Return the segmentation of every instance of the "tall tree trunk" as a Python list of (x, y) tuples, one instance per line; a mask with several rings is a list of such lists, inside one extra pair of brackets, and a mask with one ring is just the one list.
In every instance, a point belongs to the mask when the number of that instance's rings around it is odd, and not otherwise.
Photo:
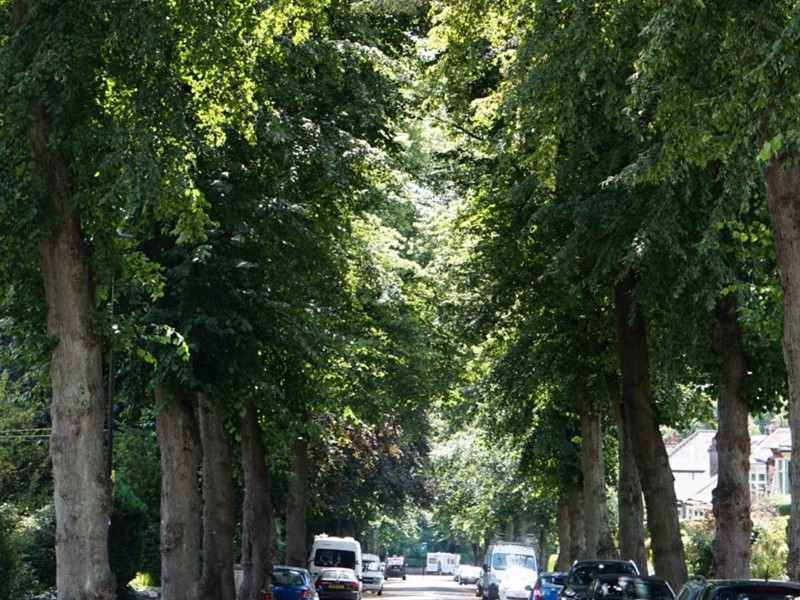
[(571, 525), (569, 517), (569, 502), (567, 498), (563, 496), (559, 499), (557, 513), (557, 529), (559, 553), (556, 562), (555, 571), (567, 571), (572, 563), (572, 557), (570, 556), (571, 538)]
[(181, 389), (171, 398), (166, 398), (164, 386), (158, 385), (155, 390), (156, 410), (156, 430), (161, 453), (162, 469), (161, 516), (162, 599), (167, 600), (196, 600), (200, 575), (201, 501), (198, 476), (202, 456), (200, 447), (198, 427), (190, 401)]
[(207, 395), (201, 393), (198, 397), (200, 429), (203, 455), (203, 506), (202, 573), (199, 585), (198, 600), (235, 600), (235, 585), (233, 568), (235, 515), (230, 437)]
[(586, 558), (586, 549), (584, 531), (583, 494), (582, 485), (575, 483), (567, 483), (568, 510), (569, 516), (568, 520), (570, 525), (569, 530), (570, 537), (569, 548), (569, 563), (571, 564), (576, 560)]
[(309, 482), (309, 469), (308, 446), (307, 442), (303, 437), (298, 437), (293, 444), (291, 467), (291, 473), (288, 485), (286, 517), (286, 543), (287, 563), (292, 566), (307, 567), (308, 558), (306, 543), (307, 519), (307, 509)]
[[(112, 506), (111, 489), (104, 450), (105, 401), (102, 382), (102, 350), (91, 324), (91, 314), (95, 310), (90, 254), (84, 243), (79, 215), (73, 210), (68, 158), (51, 148), (55, 118), (47, 106), (59, 106), (60, 98), (47, 98), (32, 106), (28, 138), (31, 162), (31, 181), (40, 211), (53, 222), (49, 234), (38, 243), (46, 305), (46, 330), (55, 342), (50, 354), (50, 375), (52, 392), (50, 453), (54, 477), (56, 578), (58, 598), (83, 598), (110, 599), (115, 597), (116, 584), (108, 562), (108, 525)], [(15, 0), (12, 26), (19, 31), (27, 17), (28, 5), (24, 0)], [(42, 15), (37, 15), (44, 28), (54, 26)], [(45, 35), (49, 32), (27, 31), (27, 35)], [(41, 82), (44, 89), (50, 82)]]
[(684, 549), (681, 537), (674, 482), (665, 445), (661, 436), (655, 414), (649, 379), (649, 364), (645, 323), (642, 311), (634, 308), (633, 297), (635, 278), (633, 272), (629, 272), (615, 287), (615, 307), (619, 348), (624, 416), (628, 421), (626, 429), (636, 450), (634, 454), (644, 494), (652, 545), (655, 573), (666, 580), (677, 590), (688, 578)]
[(752, 521), (750, 515), (751, 506), (749, 481), (750, 439), (748, 429), (749, 404), (742, 394), (742, 386), (747, 370), (747, 363), (742, 345), (741, 330), (738, 315), (731, 298), (724, 298), (717, 306), (712, 346), (715, 355), (721, 358), (721, 378), (718, 402), (718, 431), (716, 435), (716, 448), (718, 452), (718, 483), (713, 492), (713, 510), (716, 522), (716, 533), (713, 543), (713, 576), (721, 578), (750, 577), (750, 569)]
[(603, 555), (599, 554), (602, 535), (608, 530), (607, 521), (607, 513), (601, 424), (599, 412), (593, 408), (592, 401), (587, 391), (582, 389), (580, 395), (581, 462), (581, 466), (583, 485), (583, 505), (586, 558), (596, 558)]
[(609, 390), (619, 437), (619, 472), (618, 495), (619, 530), (619, 554), (621, 558), (635, 561), (641, 573), (648, 573), (647, 555), (645, 546), (644, 515), (641, 484), (634, 456), (635, 451), (626, 428), (626, 420), (623, 415), (624, 409), (619, 391), (618, 381), (614, 378), (609, 384)]
[(266, 452), (257, 411), (252, 401), (248, 401), (245, 414), (242, 419), (241, 432), (242, 463), (244, 475), (245, 491), (243, 511), (242, 556), (243, 577), (239, 592), (239, 600), (262, 600), (271, 579), (273, 552), (275, 535), (270, 486), (270, 477), (265, 460)]
[[(792, 448), (800, 449), (800, 276), (800, 177), (800, 165), (775, 159), (764, 170), (768, 203), (775, 250), (781, 275), (784, 317), (782, 346), (788, 377), (789, 399), (789, 423), (791, 430)], [(791, 510), (787, 533), (788, 548), (787, 573), (791, 580), (800, 580), (800, 454), (793, 452), (790, 464)]]

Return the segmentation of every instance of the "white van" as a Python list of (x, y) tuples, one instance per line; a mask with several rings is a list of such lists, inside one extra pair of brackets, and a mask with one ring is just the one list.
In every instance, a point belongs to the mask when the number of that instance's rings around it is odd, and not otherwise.
[(529, 569), (533, 572), (534, 581), (538, 572), (538, 565), (535, 551), (532, 547), (521, 544), (509, 543), (499, 543), (488, 546), (484, 559), (483, 570), (479, 583), (480, 594), (484, 600), (498, 600), (498, 586), (507, 568), (518, 567)]
[(362, 582), (362, 555), (360, 542), (351, 537), (341, 537), (329, 536), (323, 533), (315, 536), (309, 559), (309, 570), (314, 581), (324, 567), (340, 567), (353, 569), (359, 581)]
[(363, 590), (373, 592), (378, 595), (382, 595), (384, 576), (379, 556), (378, 555), (366, 553), (362, 555), (362, 578)]

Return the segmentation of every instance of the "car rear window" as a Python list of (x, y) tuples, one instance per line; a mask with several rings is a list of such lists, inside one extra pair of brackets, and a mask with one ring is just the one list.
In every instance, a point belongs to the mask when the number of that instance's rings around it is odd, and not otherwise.
[(633, 564), (624, 562), (620, 563), (614, 563), (599, 565), (595, 564), (580, 566), (576, 566), (569, 578), (569, 586), (587, 587), (596, 576), (600, 574), (611, 573), (637, 574), (636, 568)]
[(796, 600), (800, 599), (800, 587), (796, 590), (773, 586), (765, 585), (751, 587), (727, 590), (721, 590), (713, 598), (720, 600)]
[(314, 562), (315, 566), (330, 567), (338, 567), (354, 569), (356, 557), (354, 551), (335, 549), (330, 549), (318, 548), (314, 557)]
[(278, 571), (273, 571), (272, 578), (272, 583), (275, 585), (288, 585), (297, 586), (304, 585), (305, 582), (302, 574), (298, 571), (280, 570)]

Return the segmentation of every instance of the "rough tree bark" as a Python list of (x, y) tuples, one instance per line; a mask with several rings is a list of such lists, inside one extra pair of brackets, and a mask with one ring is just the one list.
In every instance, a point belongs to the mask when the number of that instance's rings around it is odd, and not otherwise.
[(571, 526), (569, 518), (569, 502), (567, 498), (562, 496), (559, 500), (557, 512), (557, 529), (559, 553), (556, 562), (555, 571), (567, 571), (572, 563), (570, 554), (571, 538)]
[(156, 429), (161, 455), (162, 471), (161, 516), (162, 599), (167, 600), (196, 600), (200, 575), (201, 497), (198, 476), (202, 456), (199, 441), (198, 427), (190, 401), (180, 389), (170, 398), (166, 398), (164, 386), (158, 385), (155, 390), (156, 410)]
[(665, 446), (659, 430), (649, 379), (649, 363), (645, 322), (642, 312), (634, 307), (633, 294), (635, 287), (635, 275), (631, 271), (615, 286), (615, 308), (621, 372), (621, 392), (627, 431), (636, 450), (634, 455), (644, 494), (649, 528), (652, 541), (653, 562), (656, 574), (667, 580), (674, 589), (679, 589), (688, 579), (684, 548), (681, 536), (674, 482)]
[[(90, 253), (84, 242), (80, 217), (73, 209), (69, 159), (53, 149), (54, 117), (49, 107), (60, 105), (59, 98), (46, 98), (32, 104), (28, 133), (32, 189), (41, 212), (53, 218), (50, 232), (38, 243), (46, 305), (46, 330), (54, 341), (50, 358), (50, 373), (52, 392), (50, 453), (53, 467), (56, 522), (55, 540), (57, 593), (59, 599), (91, 598), (101, 600), (114, 598), (116, 586), (108, 561), (108, 526), (111, 510), (111, 490), (104, 450), (105, 401), (102, 380), (102, 356), (101, 345), (93, 330), (90, 316), (95, 308)], [(15, 0), (13, 8), (13, 27), (19, 31), (27, 19), (28, 5), (24, 0)], [(53, 26), (42, 14), (37, 16), (43, 27)], [(52, 93), (60, 87), (41, 84)], [(25, 35), (37, 35), (36, 31), (27, 31)]]
[(584, 531), (583, 494), (582, 485), (578, 483), (569, 483), (567, 486), (569, 532), (570, 536), (569, 549), (569, 564), (580, 559), (586, 558), (586, 549)]
[(232, 460), (229, 434), (216, 412), (207, 394), (201, 393), (198, 397), (198, 408), (203, 457), (203, 520), (202, 543), (202, 573), (199, 585), (198, 600), (235, 600), (235, 585), (233, 568), (235, 516), (234, 503), (234, 482), (232, 474)]
[(239, 592), (239, 600), (262, 600), (271, 578), (274, 541), (275, 537), (272, 505), (270, 491), (270, 477), (265, 460), (266, 452), (256, 408), (252, 402), (248, 402), (241, 426), (241, 447), (245, 489), (243, 508), (242, 559), (243, 577)]
[[(774, 243), (782, 281), (784, 320), (782, 346), (788, 377), (789, 399), (789, 420), (793, 448), (800, 449), (800, 276), (800, 177), (800, 167), (797, 163), (775, 159), (764, 170), (769, 211)], [(791, 511), (787, 532), (787, 538), (789, 549), (787, 561), (787, 575), (792, 580), (800, 580), (800, 456), (795, 452), (790, 463)]]
[(598, 411), (594, 409), (593, 402), (585, 388), (580, 395), (581, 461), (581, 468), (583, 479), (583, 501), (585, 548), (587, 558), (610, 557), (611, 551), (607, 546), (609, 535), (607, 500), (605, 485), (605, 469), (604, 465), (601, 420)]
[(635, 461), (634, 448), (626, 429), (626, 420), (623, 415), (624, 409), (619, 391), (618, 380), (614, 379), (608, 383), (619, 439), (618, 511), (619, 515), (619, 554), (622, 559), (635, 561), (641, 573), (647, 573), (648, 569), (644, 527), (644, 514), (641, 483)]
[(291, 473), (288, 486), (286, 516), (286, 543), (287, 563), (292, 566), (307, 567), (306, 533), (307, 527), (307, 507), (309, 483), (309, 469), (308, 444), (304, 438), (299, 437), (294, 441), (291, 468)]
[(740, 322), (733, 302), (729, 297), (718, 302), (712, 344), (713, 351), (721, 360), (721, 379), (718, 400), (718, 431), (715, 437), (719, 460), (718, 483), (713, 492), (712, 506), (716, 522), (716, 534), (712, 545), (714, 576), (722, 578), (750, 577), (750, 568), (752, 521), (750, 517), (751, 502), (749, 480), (750, 440), (748, 429), (749, 404), (742, 394), (742, 385), (747, 372), (747, 363), (742, 344)]

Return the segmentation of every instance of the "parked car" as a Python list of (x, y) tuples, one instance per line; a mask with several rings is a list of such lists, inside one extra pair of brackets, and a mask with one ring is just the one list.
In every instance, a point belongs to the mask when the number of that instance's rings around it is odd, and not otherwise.
[(458, 580), (459, 585), (463, 585), (476, 584), (480, 578), (482, 573), (482, 568), (478, 566), (464, 565), (459, 572), (457, 582)]
[(800, 600), (800, 582), (790, 581), (777, 581), (765, 579), (706, 579), (702, 577), (697, 577), (685, 583), (677, 592), (676, 600), (736, 600), (740, 599), (755, 600)]
[(387, 556), (384, 572), (384, 577), (387, 579), (391, 577), (400, 577), (404, 580), (406, 579), (407, 567), (403, 556)]
[(304, 568), (285, 566), (274, 566), (271, 580), (272, 588), (272, 600), (315, 600), (317, 597), (316, 590), (310, 572)]
[(569, 570), (564, 588), (559, 592), (558, 600), (585, 600), (588, 586), (596, 576), (608, 573), (639, 575), (639, 569), (633, 561), (610, 559), (589, 559), (576, 561)]
[(546, 572), (540, 574), (528, 600), (557, 600), (559, 594), (565, 585), (567, 576), (567, 572)]
[(499, 600), (528, 600), (529, 594), (538, 578), (536, 570), (523, 567), (507, 567), (503, 573), (498, 585), (498, 594)]
[(323, 568), (320, 572), (315, 581), (315, 585), (319, 600), (361, 600), (362, 596), (361, 591), (361, 584), (353, 569), (343, 568)]
[(587, 589), (586, 600), (675, 600), (674, 592), (668, 583), (662, 578), (654, 576), (619, 574), (607, 574), (596, 576)]
[(364, 592), (368, 591), (376, 593), (378, 595), (382, 595), (384, 578), (383, 569), (382, 571), (379, 555), (364, 553), (362, 557), (363, 564), (362, 569), (362, 588)]

